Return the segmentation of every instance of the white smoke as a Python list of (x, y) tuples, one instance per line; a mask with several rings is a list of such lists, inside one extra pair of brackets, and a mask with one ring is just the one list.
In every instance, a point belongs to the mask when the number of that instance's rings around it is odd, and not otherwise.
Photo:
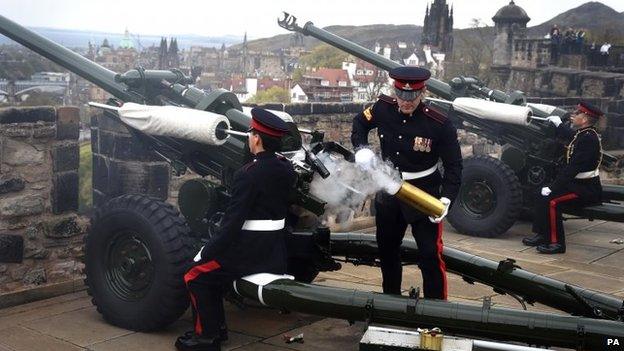
[(382, 190), (394, 195), (398, 191), (401, 185), (400, 173), (389, 163), (384, 162), (371, 152), (369, 162), (352, 163), (339, 156), (332, 155), (324, 152), (317, 155), (330, 172), (330, 176), (325, 179), (317, 175), (312, 182), (310, 190), (311, 194), (327, 202), (329, 212), (347, 209), (358, 210), (366, 199), (377, 192)]

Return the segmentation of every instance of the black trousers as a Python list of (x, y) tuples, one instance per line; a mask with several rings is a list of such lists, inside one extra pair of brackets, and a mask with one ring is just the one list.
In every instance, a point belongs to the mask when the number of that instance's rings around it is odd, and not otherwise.
[(376, 216), (376, 238), (378, 246), (383, 280), (383, 293), (396, 294), (401, 294), (402, 268), (400, 248), (408, 223), (412, 229), (412, 234), (418, 246), (419, 252), (419, 267), (422, 272), (424, 296), (426, 298), (447, 299), (446, 267), (442, 257), (443, 244), (442, 239), (442, 233), (443, 225), (430, 222), (426, 215), (411, 223), (406, 222), (397, 200), (393, 199), (383, 203), (375, 202)]
[(217, 261), (213, 260), (195, 266), (186, 273), (184, 277), (185, 282), (190, 295), (194, 325), (194, 329), (196, 334), (206, 338), (215, 338), (219, 336), (220, 329), (225, 328), (225, 317), (223, 301), (223, 290), (225, 285), (231, 283), (234, 279), (233, 275), (225, 272)]
[(565, 234), (563, 226), (562, 211), (562, 206), (581, 206), (586, 205), (576, 192), (564, 191), (562, 192), (554, 192), (547, 196), (543, 196), (539, 195), (535, 202), (533, 222), (532, 228), (533, 232), (539, 235), (552, 244), (560, 244), (565, 246)]

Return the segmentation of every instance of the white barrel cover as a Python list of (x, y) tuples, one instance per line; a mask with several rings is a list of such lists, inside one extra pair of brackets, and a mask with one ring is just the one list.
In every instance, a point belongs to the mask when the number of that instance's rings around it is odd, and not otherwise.
[(118, 111), (119, 116), (123, 122), (131, 127), (150, 135), (175, 137), (183, 139), (196, 141), (204, 144), (219, 145), (224, 144), (227, 138), (219, 139), (216, 134), (217, 125), (223, 123), (230, 129), (229, 120), (225, 116), (205, 111), (174, 106), (154, 106), (131, 103), (125, 103)]
[(467, 98), (460, 97), (455, 99), (453, 102), (453, 106), (454, 110), (465, 113), (484, 119), (513, 124), (526, 126), (530, 123), (532, 111), (530, 107), (507, 104), (484, 100), (483, 99)]

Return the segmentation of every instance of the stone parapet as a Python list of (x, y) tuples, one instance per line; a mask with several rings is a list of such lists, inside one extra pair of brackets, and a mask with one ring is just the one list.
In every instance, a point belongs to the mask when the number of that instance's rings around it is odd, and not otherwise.
[(78, 208), (79, 130), (79, 110), (73, 107), (34, 107), (30, 108), (0, 108), (0, 300), (2, 294), (75, 280), (81, 276), (83, 266), (81, 262), (83, 237), (87, 220), (76, 213)]

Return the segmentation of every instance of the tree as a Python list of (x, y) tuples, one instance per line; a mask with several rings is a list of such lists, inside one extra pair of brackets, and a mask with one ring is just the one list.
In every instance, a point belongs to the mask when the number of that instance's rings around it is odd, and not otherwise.
[(317, 68), (321, 67), (328, 68), (342, 68), (342, 62), (346, 60), (348, 56), (346, 52), (326, 44), (322, 44), (317, 46), (308, 54), (301, 57), (299, 61), (299, 67), (308, 67)]
[(446, 77), (453, 77), (461, 75), (466, 76), (473, 76), (477, 77), (487, 85), (493, 77), (492, 71), (490, 69), (492, 64), (493, 50), (493, 34), (490, 27), (489, 27), (479, 19), (473, 18), (471, 25), (471, 29), (459, 31), (455, 36), (454, 58), (453, 64), (447, 66)]
[(289, 90), (279, 87), (275, 86), (265, 90), (259, 91), (251, 98), (246, 102), (253, 103), (289, 103), (291, 102)]

